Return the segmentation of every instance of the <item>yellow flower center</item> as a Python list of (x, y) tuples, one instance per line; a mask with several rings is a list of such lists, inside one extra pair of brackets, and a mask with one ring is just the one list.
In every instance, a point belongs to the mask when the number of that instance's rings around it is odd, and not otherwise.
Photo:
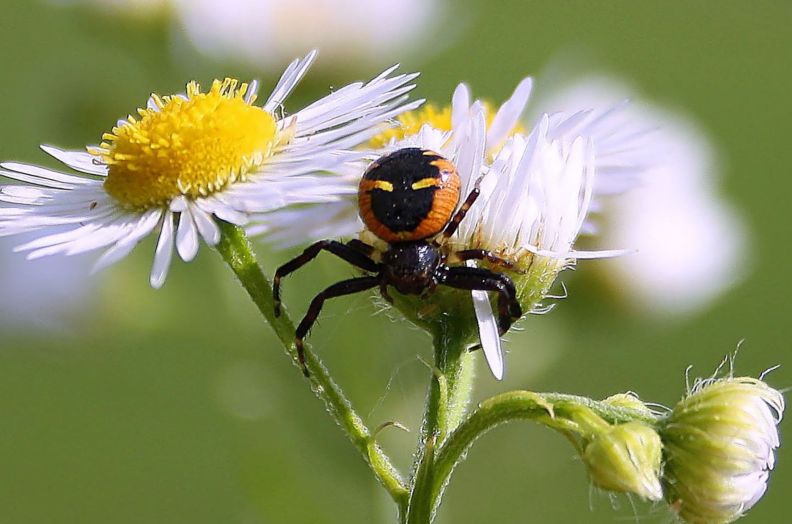
[(423, 125), (427, 124), (441, 131), (451, 131), (451, 106), (446, 106), (440, 109), (433, 104), (426, 104), (419, 109), (403, 113), (397, 117), (398, 125), (388, 128), (370, 139), (369, 146), (372, 148), (380, 148), (386, 146), (393, 138), (397, 141), (409, 136), (417, 133)]
[[(392, 139), (398, 141), (419, 132), (422, 126), (428, 125), (441, 131), (451, 131), (452, 127), (451, 113), (452, 115), (451, 105), (440, 108), (430, 103), (423, 106), (419, 109), (403, 113), (397, 117), (398, 124), (381, 132), (370, 139), (368, 146), (375, 149), (386, 146)], [(491, 103), (483, 101), (486, 118), (486, 124), (489, 129), (495, 116)], [(510, 131), (509, 135), (524, 131), (523, 126), (519, 123)], [(503, 144), (490, 144), (492, 149)], [(490, 148), (490, 154), (495, 153)]]
[(180, 195), (192, 198), (209, 195), (245, 177), (262, 164), (277, 142), (277, 124), (272, 114), (252, 105), (256, 96), (245, 97), (249, 85), (233, 79), (215, 80), (207, 93), (201, 93), (198, 83), (188, 83), (186, 97), (178, 96), (152, 97), (155, 108), (138, 109), (139, 118), (130, 116), (125, 123), (104, 134), (101, 146), (88, 150), (102, 159), (109, 171), (104, 187), (107, 193), (124, 205), (133, 208), (147, 208), (164, 205)]

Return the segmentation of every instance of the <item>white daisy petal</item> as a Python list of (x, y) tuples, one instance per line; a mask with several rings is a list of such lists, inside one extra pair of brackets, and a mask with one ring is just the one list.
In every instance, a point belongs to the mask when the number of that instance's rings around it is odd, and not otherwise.
[(101, 223), (93, 222), (68, 231), (44, 236), (18, 246), (14, 248), (14, 251), (28, 251), (57, 245), (70, 242), (80, 237), (85, 234), (92, 232), (102, 227)]
[(129, 234), (116, 243), (113, 247), (107, 250), (97, 261), (94, 265), (93, 272), (99, 271), (119, 261), (128, 255), (132, 250), (145, 236), (149, 235), (159, 222), (163, 212), (158, 209), (153, 209), (141, 215), (137, 223)]
[(75, 235), (67, 241), (49, 244), (48, 246), (29, 251), (27, 258), (31, 260), (55, 254), (72, 255), (104, 247), (118, 240), (122, 234), (122, 228), (126, 223), (125, 218), (114, 215), (75, 230)]
[[(481, 347), (486, 361), (494, 377), (498, 380), (502, 380), (504, 375), (504, 362), (498, 326), (487, 292), (475, 290), (471, 292), (473, 300), (474, 310), (478, 324), (478, 328)], [(467, 265), (471, 267), (475, 267), (474, 261), (468, 261)]]
[[(0, 169), (0, 176), (4, 176), (21, 182), (43, 186), (50, 188), (65, 190), (73, 189), (75, 186), (71, 181), (67, 182), (62, 182), (48, 178), (26, 174), (14, 170), (13, 168), (24, 168), (27, 166), (22, 166), (18, 164), (0, 164), (0, 166), (7, 169)], [(62, 178), (67, 175), (63, 175), (59, 178)]]
[(169, 208), (171, 212), (178, 213), (186, 211), (189, 205), (187, 199), (183, 196), (178, 196), (173, 199), (170, 203)]
[(158, 290), (164, 284), (172, 258), (174, 239), (173, 240), (174, 216), (169, 210), (163, 213), (161, 230), (155, 252), (154, 260), (150, 277), (150, 286)]
[(273, 112), (277, 107), (281, 105), (291, 92), (301, 80), (315, 59), (317, 54), (317, 50), (312, 50), (302, 59), (296, 59), (289, 65), (285, 71), (263, 107), (267, 112)]
[(178, 228), (176, 234), (176, 249), (183, 261), (188, 262), (194, 259), (197, 254), (199, 246), (198, 243), (198, 233), (190, 208), (188, 207), (180, 213)]
[(221, 234), (219, 228), (213, 219), (198, 206), (193, 205), (190, 210), (195, 222), (198, 231), (208, 246), (215, 246), (220, 240)]
[(481, 175), (486, 147), (486, 124), (483, 104), (478, 103), (473, 105), (473, 115), (465, 127), (456, 134), (462, 141), (457, 154), (456, 160), (464, 194), (463, 198), (472, 190), (474, 185)]
[(452, 129), (461, 129), (464, 125), (464, 120), (468, 118), (469, 114), (470, 100), (470, 89), (465, 83), (460, 83), (455, 90), (452, 97)]
[(101, 176), (107, 176), (107, 166), (97, 162), (97, 158), (89, 153), (82, 151), (67, 151), (52, 146), (44, 145), (40, 145), (41, 149), (53, 157), (72, 168), (78, 171), (89, 174)]
[(244, 225), (249, 222), (249, 215), (238, 211), (224, 201), (219, 194), (214, 196), (215, 197), (195, 202), (197, 206), (209, 215), (214, 215), (219, 219), (239, 226)]
[(487, 143), (493, 145), (497, 145), (507, 138), (507, 137), (518, 124), (528, 102), (532, 88), (532, 79), (528, 76), (519, 83), (511, 97), (500, 107), (493, 120), (488, 131), (487, 138)]

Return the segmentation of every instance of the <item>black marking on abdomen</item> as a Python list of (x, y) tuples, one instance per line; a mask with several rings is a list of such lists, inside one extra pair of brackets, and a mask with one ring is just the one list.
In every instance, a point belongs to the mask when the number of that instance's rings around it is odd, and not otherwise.
[(435, 191), (440, 188), (436, 186), (413, 189), (412, 185), (427, 178), (440, 178), (440, 170), (432, 163), (441, 157), (418, 148), (409, 148), (399, 150), (378, 160), (376, 166), (364, 174), (364, 179), (388, 181), (393, 187), (392, 192), (376, 188), (369, 190), (372, 212), (378, 221), (394, 232), (407, 232), (415, 230), (432, 209)]

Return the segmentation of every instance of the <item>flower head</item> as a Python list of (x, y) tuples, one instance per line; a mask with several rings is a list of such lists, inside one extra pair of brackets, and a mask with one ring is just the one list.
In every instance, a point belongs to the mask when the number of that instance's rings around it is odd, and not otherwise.
[(612, 426), (596, 435), (586, 446), (582, 456), (584, 462), (595, 485), (605, 490), (626, 493), (634, 493), (647, 500), (657, 501), (662, 499), (662, 489), (658, 475), (661, 469), (662, 449), (660, 438), (652, 427), (640, 422), (634, 421)]
[[(267, 224), (250, 227), (249, 234), (266, 234), (274, 241), (286, 246), (331, 237), (357, 235), (365, 228), (358, 217), (355, 197), (359, 180), (369, 163), (400, 148), (417, 147), (436, 151), (455, 163), (459, 161), (470, 162), (477, 156), (483, 157), (477, 170), (457, 166), (462, 178), (462, 199), (466, 196), (481, 173), (486, 159), (482, 152), (477, 152), (473, 142), (482, 140), (481, 146), (491, 155), (509, 132), (519, 128), (519, 120), (524, 110), (531, 92), (532, 80), (526, 77), (518, 84), (510, 98), (495, 110), (491, 104), (478, 100), (471, 102), (470, 87), (459, 83), (449, 105), (426, 104), (421, 108), (401, 113), (393, 126), (384, 126), (360, 149), (364, 154), (358, 164), (349, 164), (345, 170), (348, 198), (298, 210), (287, 209), (270, 214)], [(483, 118), (484, 130), (480, 133), (471, 130)], [(478, 138), (472, 134), (482, 134)]]
[[(644, 120), (634, 121), (624, 114), (625, 103), (599, 104), (585, 109), (542, 113), (534, 126), (525, 131), (520, 119), (531, 91), (532, 81), (527, 78), (519, 83), (511, 97), (495, 111), (482, 101), (471, 102), (470, 90), (463, 84), (456, 89), (450, 107), (427, 105), (420, 110), (401, 114), (398, 125), (375, 136), (368, 145), (373, 148), (370, 160), (400, 147), (449, 148), (459, 144), (465, 129), (473, 129), (483, 113), (483, 143), (451, 158), (454, 163), (472, 153), (481, 169), (460, 169), (463, 199), (479, 182), (481, 194), (445, 247), (453, 264), (453, 252), (461, 250), (486, 250), (512, 263), (508, 267), (489, 264), (491, 269), (507, 273), (514, 281), (524, 311), (534, 310), (547, 293), (560, 271), (583, 258), (600, 258), (624, 254), (625, 250), (578, 250), (575, 243), (582, 233), (593, 231), (588, 214), (599, 206), (601, 197), (624, 191), (636, 185), (639, 176), (661, 156), (642, 139), (652, 130)], [(362, 229), (351, 198), (347, 201), (320, 207), (277, 213), (269, 223), (269, 232), (279, 240), (319, 238), (334, 230), (337, 236), (352, 234)], [(496, 378), (503, 377), (503, 367), (500, 337), (489, 298), (485, 292), (473, 291), (472, 295), (483, 351)]]
[(496, 157), (482, 183), (478, 205), (472, 208), (466, 222), (462, 223), (453, 242), (466, 248), (477, 248), (489, 250), (515, 261), (535, 255), (553, 257), (563, 264), (565, 259), (575, 257), (572, 247), (585, 219), (591, 198), (594, 174), (592, 142), (581, 137), (569, 144), (548, 139), (548, 119), (544, 118), (529, 136), (518, 135), (512, 136)]
[[(329, 66), (335, 69), (354, 67), (404, 55), (409, 52), (420, 52), (422, 57), (443, 46), (441, 39), (453, 39), (453, 31), (434, 31), (433, 22), (447, 16), (444, 0), (403, 0), (397, 3), (386, 0), (291, 0), (287, 2), (274, 0), (170, 0), (178, 38), (185, 38), (200, 51), (220, 61), (231, 60), (257, 68), (264, 68), (279, 64), (294, 53), (312, 45), (321, 48)], [(432, 46), (422, 45), (431, 40)]]
[(0, 187), (0, 236), (34, 232), (37, 238), (16, 248), (34, 258), (55, 254), (69, 255), (105, 248), (95, 267), (100, 269), (125, 257), (141, 239), (160, 230), (151, 275), (151, 286), (163, 285), (174, 248), (185, 262), (197, 255), (200, 237), (211, 246), (221, 239), (217, 219), (240, 225), (265, 221), (267, 212), (292, 204), (332, 201), (342, 198), (347, 188), (338, 181), (345, 164), (359, 159), (360, 153), (349, 150), (378, 132), (381, 123), (405, 110), (415, 109), (420, 101), (402, 105), (415, 74), (390, 76), (393, 67), (367, 83), (351, 83), (288, 117), (278, 110), (313, 62), (315, 51), (303, 59), (294, 61), (286, 70), (263, 106), (254, 105), (257, 87), (229, 79), (215, 81), (205, 93), (192, 81), (184, 95), (152, 96), (147, 105), (103, 135), (103, 143), (84, 152), (66, 151), (43, 145), (44, 150), (82, 175), (73, 175), (18, 163), (5, 163), (0, 174), (23, 183)]
[[(481, 194), (446, 247), (452, 260), (454, 250), (484, 249), (514, 262), (514, 268), (492, 268), (507, 273), (514, 279), (525, 311), (531, 311), (546, 293), (560, 270), (579, 258), (611, 256), (623, 251), (585, 252), (574, 249), (575, 240), (585, 226), (592, 198), (598, 192), (594, 176), (605, 160), (598, 159), (593, 137), (601, 132), (611, 108), (568, 115), (544, 115), (526, 136), (520, 121), (531, 92), (532, 80), (528, 77), (519, 83), (510, 98), (494, 111), (489, 104), (478, 100), (471, 102), (470, 88), (461, 83), (455, 91), (450, 106), (428, 105), (419, 110), (401, 114), (398, 125), (375, 136), (368, 144), (372, 147), (370, 160), (402, 147), (419, 147), (436, 150), (457, 164), (462, 182), (462, 200), (480, 183)], [(296, 211), (279, 212), (270, 222), (271, 232), (278, 240), (316, 238), (327, 231), (328, 221), (333, 221), (336, 235), (353, 234), (362, 229), (352, 199), (346, 202)], [(472, 294), (483, 353), (497, 379), (503, 376), (502, 354), (496, 321), (487, 293), (475, 290)], [(620, 142), (609, 138), (611, 147), (619, 148)], [(612, 184), (606, 184), (605, 190), (613, 190)], [(296, 233), (294, 228), (307, 228)]]
[[(585, 225), (595, 190), (596, 150), (592, 138), (582, 134), (570, 137), (558, 134), (545, 114), (527, 136), (517, 133), (511, 136), (497, 152), (481, 184), (481, 195), (450, 242), (454, 250), (477, 249), (488, 251), (512, 263), (511, 267), (493, 267), (508, 274), (514, 282), (524, 311), (533, 311), (547, 293), (561, 270), (581, 258), (594, 258), (618, 255), (624, 251), (578, 251), (573, 246)], [(483, 296), (474, 294), (474, 302), (482, 344), (496, 378), (502, 377), (500, 338), (495, 327), (496, 321), (489, 301)]]
[(665, 461), (664, 482), (667, 500), (675, 511), (686, 521), (692, 523), (727, 523), (736, 520), (752, 507), (764, 494), (769, 476), (775, 462), (774, 450), (780, 445), (777, 427), (783, 415), (784, 401), (782, 394), (759, 379), (732, 376), (725, 378), (698, 379), (688, 396), (675, 406), (660, 431), (664, 446)]

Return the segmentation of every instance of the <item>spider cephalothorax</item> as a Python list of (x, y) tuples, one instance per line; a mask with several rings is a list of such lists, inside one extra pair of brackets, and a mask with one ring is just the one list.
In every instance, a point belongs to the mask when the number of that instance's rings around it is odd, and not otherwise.
[[(369, 230), (389, 245), (377, 262), (373, 258), (376, 248), (359, 240), (353, 240), (345, 244), (334, 240), (322, 240), (311, 245), (300, 255), (277, 269), (273, 287), (276, 315), (280, 312), (280, 279), (298, 269), (317, 256), (320, 251), (326, 250), (371, 274), (342, 281), (332, 285), (317, 295), (296, 330), (296, 346), (300, 362), (306, 375), (302, 341), (316, 320), (326, 299), (378, 287), (386, 300), (391, 301), (388, 285), (405, 295), (427, 295), (439, 285), (468, 290), (494, 291), (498, 293), (498, 330), (503, 335), (522, 314), (513, 283), (507, 275), (486, 269), (459, 265), (448, 265), (448, 256), (439, 246), (452, 235), (479, 194), (478, 183), (454, 215), (459, 199), (461, 182), (455, 166), (437, 153), (419, 148), (404, 148), (379, 158), (368, 167), (360, 182), (358, 196), (360, 216)], [(511, 267), (511, 263), (486, 250), (474, 249), (453, 252), (454, 262), (485, 259), (505, 267)]]

